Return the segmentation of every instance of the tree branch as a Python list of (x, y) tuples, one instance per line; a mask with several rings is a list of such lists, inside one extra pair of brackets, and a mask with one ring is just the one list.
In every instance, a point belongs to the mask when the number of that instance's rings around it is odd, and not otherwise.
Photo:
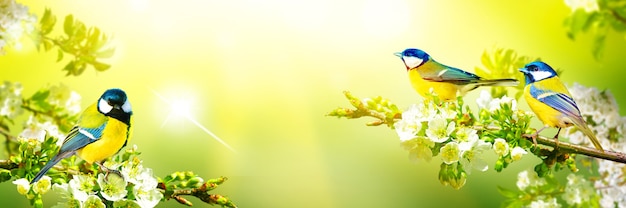
[(9, 160), (0, 160), (0, 169), (11, 170), (17, 168), (18, 168), (19, 165)]
[(609, 11), (612, 16), (617, 20), (621, 22), (622, 24), (626, 24), (626, 18), (621, 16), (621, 15), (617, 13), (617, 11), (610, 9)]
[[(592, 147), (577, 145), (565, 142), (558, 142), (554, 139), (538, 135), (536, 138), (537, 143), (555, 148), (556, 146), (559, 151), (563, 152), (579, 154), (585, 155), (596, 158), (603, 159), (626, 164), (626, 154), (618, 152), (607, 150), (602, 151)], [(497, 127), (487, 127), (475, 126), (474, 128), (477, 130), (501, 130)], [(533, 142), (533, 135), (523, 134), (522, 137), (523, 138)]]
[(167, 190), (167, 186), (163, 183), (159, 183), (156, 188), (160, 189), (164, 194), (170, 194), (164, 198), (168, 199), (173, 198), (178, 202), (185, 205), (190, 206), (194, 206), (191, 202), (181, 196), (187, 195), (195, 197), (206, 203), (213, 205), (221, 205), (227, 207), (234, 208), (238, 207), (234, 203), (227, 198), (221, 195), (215, 194), (209, 194), (208, 191), (215, 189), (219, 184), (228, 178), (223, 177), (218, 178), (216, 183), (208, 182), (205, 183), (198, 188), (186, 189)]
[[(343, 92), (350, 102), (356, 109), (339, 108), (327, 114), (329, 116), (345, 117), (346, 118), (353, 119), (363, 117), (369, 117), (376, 118), (376, 121), (368, 122), (367, 125), (374, 126), (385, 124), (392, 126), (396, 121), (401, 119), (402, 114), (396, 114), (393, 118), (389, 118), (383, 113), (369, 109), (363, 104), (361, 100), (351, 95), (347, 90)], [(558, 142), (554, 139), (541, 136), (537, 136), (536, 139), (538, 144), (540, 144), (552, 147), (558, 147), (558, 151), (569, 153), (575, 153), (597, 158), (626, 164), (626, 154), (608, 150), (603, 151), (590, 147), (582, 146), (564, 142)], [(494, 127), (474, 126), (473, 128), (477, 130), (500, 130), (500, 127)], [(532, 135), (523, 135), (523, 138), (533, 142)]]

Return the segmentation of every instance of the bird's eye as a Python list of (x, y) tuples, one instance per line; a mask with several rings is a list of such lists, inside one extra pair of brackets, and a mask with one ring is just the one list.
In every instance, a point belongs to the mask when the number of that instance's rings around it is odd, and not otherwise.
[(538, 71), (539, 70), (537, 66), (531, 66), (530, 69), (532, 71)]

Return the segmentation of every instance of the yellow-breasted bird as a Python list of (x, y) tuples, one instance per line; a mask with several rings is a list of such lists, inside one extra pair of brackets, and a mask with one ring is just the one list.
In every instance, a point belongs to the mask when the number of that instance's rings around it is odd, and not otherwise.
[(557, 139), (561, 129), (573, 125), (583, 132), (592, 142), (596, 148), (603, 151), (603, 148), (593, 132), (587, 125), (578, 108), (574, 100), (566, 87), (560, 80), (556, 73), (547, 63), (536, 61), (528, 64), (523, 68), (519, 69), (525, 76), (526, 85), (524, 89), (524, 96), (530, 108), (545, 125), (542, 129), (538, 130), (535, 135), (537, 135), (547, 127), (557, 127), (558, 131), (554, 138)]
[(429, 55), (420, 49), (410, 48), (394, 54), (401, 58), (405, 65), (409, 76), (410, 81), (413, 87), (418, 93), (424, 97), (432, 90), (441, 100), (448, 101), (456, 99), (457, 95), (463, 96), (469, 91), (481, 86), (516, 86), (519, 82), (515, 79), (484, 79), (475, 74), (442, 64), (436, 61)]
[(102, 95), (97, 102), (86, 108), (82, 113), (77, 123), (68, 134), (58, 152), (37, 174), (32, 180), (31, 183), (38, 181), (51, 168), (60, 161), (75, 154), (84, 160), (89, 163), (95, 163), (108, 172), (120, 173), (114, 170), (110, 170), (103, 166), (100, 162), (105, 159), (111, 157), (127, 144), (131, 131), (131, 119), (132, 111), (130, 103), (125, 92), (119, 89), (108, 89)]

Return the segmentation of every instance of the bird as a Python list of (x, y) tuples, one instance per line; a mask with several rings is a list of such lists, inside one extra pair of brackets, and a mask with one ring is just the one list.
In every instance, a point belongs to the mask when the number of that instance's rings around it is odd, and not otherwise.
[(120, 151), (126, 145), (129, 140), (131, 132), (131, 118), (132, 112), (131, 105), (125, 92), (121, 89), (113, 88), (105, 91), (100, 97), (97, 102), (87, 107), (81, 114), (77, 123), (70, 131), (63, 142), (58, 153), (50, 160), (45, 165), (35, 176), (31, 181), (31, 185), (36, 182), (47, 173), (50, 168), (65, 158), (76, 155), (90, 164), (95, 163), (108, 173), (113, 172), (121, 176), (118, 171), (106, 168), (101, 163), (101, 161), (114, 155)]
[(517, 79), (485, 79), (475, 74), (456, 68), (442, 64), (436, 61), (428, 54), (420, 49), (412, 48), (408, 48), (401, 52), (393, 53), (402, 59), (406, 67), (410, 81), (414, 89), (422, 96), (428, 98), (427, 94), (436, 94), (438, 98), (444, 101), (450, 101), (456, 99), (457, 95), (463, 96), (468, 92), (482, 86), (517, 86), (519, 83)]
[(548, 127), (555, 127), (559, 129), (554, 137), (558, 142), (558, 136), (562, 128), (568, 127), (574, 125), (587, 136), (598, 150), (604, 151), (600, 143), (591, 129), (589, 128), (581, 114), (579, 108), (566, 87), (559, 78), (554, 69), (545, 63), (540, 61), (537, 61), (526, 64), (524, 68), (518, 70), (523, 73), (525, 77), (524, 97), (532, 111), (536, 114), (538, 118), (545, 126), (536, 132), (533, 139), (543, 130)]

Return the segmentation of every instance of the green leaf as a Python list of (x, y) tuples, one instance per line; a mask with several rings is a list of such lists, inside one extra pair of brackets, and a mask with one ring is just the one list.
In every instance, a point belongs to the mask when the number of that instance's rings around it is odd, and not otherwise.
[(47, 51), (48, 51), (53, 47), (53, 43), (49, 40), (43, 40), (42, 42), (44, 46), (44, 50)]
[(594, 38), (592, 49), (592, 53), (594, 57), (596, 60), (600, 60), (603, 55), (604, 48), (605, 46), (606, 32), (598, 32)]
[(589, 13), (587, 13), (584, 9), (580, 8), (576, 10), (575, 10), (573, 14), (570, 16), (569, 21), (569, 32), (571, 36), (570, 38), (573, 39), (575, 38), (575, 35), (582, 31), (589, 18)]
[(40, 90), (36, 92), (36, 93), (31, 96), (30, 100), (35, 101), (42, 101), (46, 99), (49, 95), (50, 91), (48, 90)]
[(69, 36), (73, 36), (74, 32), (74, 20), (73, 15), (69, 14), (71, 15), (67, 15), (64, 21), (64, 30), (65, 34)]
[(54, 26), (56, 23), (56, 16), (52, 15), (51, 10), (47, 8), (46, 9), (42, 18), (41, 19), (40, 23), (41, 29), (41, 33), (42, 35), (46, 35), (50, 33), (54, 27)]
[(500, 194), (507, 198), (517, 198), (519, 194), (517, 192), (510, 190), (504, 188), (500, 186), (497, 187)]
[(56, 62), (59, 62), (63, 59), (64, 53), (61, 49), (58, 49), (58, 53)]
[(486, 49), (481, 56), (481, 63), (488, 69), (493, 69), (494, 67), (492, 63), (489, 55)]
[(74, 75), (75, 67), (76, 69), (75, 61), (70, 61), (69, 63), (68, 61), (68, 65), (67, 63), (63, 70), (66, 70), (67, 72), (66, 76), (73, 75)]
[(111, 66), (111, 65), (96, 61), (94, 61), (89, 64), (92, 64), (94, 68), (98, 71), (104, 71), (110, 68)]
[(94, 46), (96, 46), (100, 40), (100, 33), (101, 35), (100, 29), (96, 28), (98, 27), (94, 27), (89, 29), (89, 37), (87, 41), (88, 41), (88, 46), (90, 46), (95, 48), (92, 49), (98, 49), (94, 47)]
[(522, 205), (525, 205), (523, 201), (515, 199), (511, 199), (509, 200), (505, 200), (502, 205), (502, 207), (507, 208), (514, 208), (525, 207)]

